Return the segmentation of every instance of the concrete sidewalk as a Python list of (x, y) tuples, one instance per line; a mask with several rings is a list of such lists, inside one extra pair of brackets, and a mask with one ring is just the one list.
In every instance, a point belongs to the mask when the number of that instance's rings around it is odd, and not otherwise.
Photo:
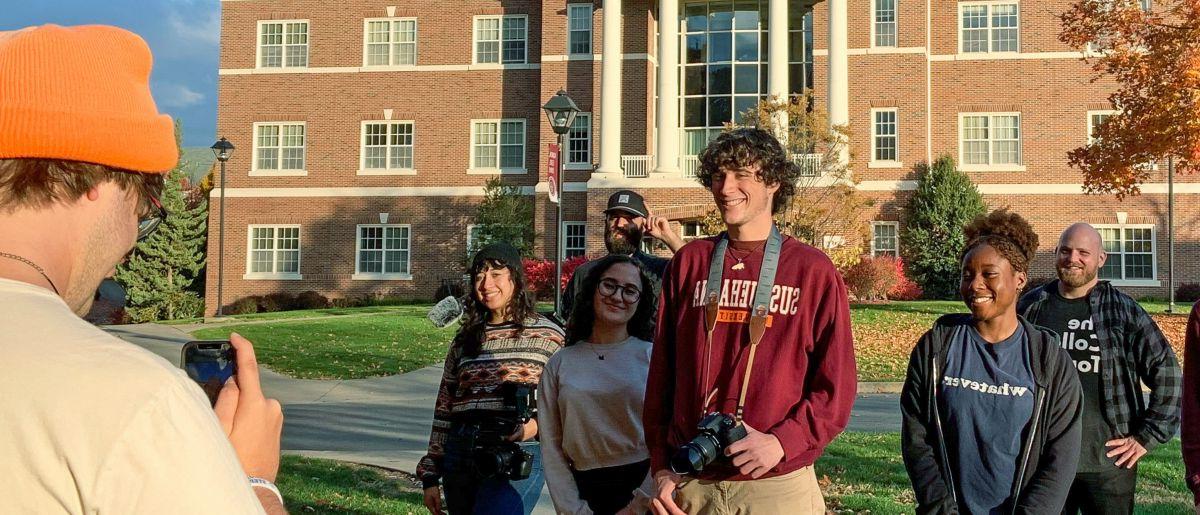
[[(264, 368), (261, 374), (263, 389), (267, 395), (281, 400), (285, 415), (283, 447), (285, 452), (372, 465), (412, 472), (425, 452), (431, 425), (433, 407), (441, 374), (441, 367), (429, 367), (409, 373), (395, 376), (353, 380), (305, 380), (289, 378)], [(192, 338), (177, 328), (153, 324), (105, 327), (110, 333), (147, 349), (175, 364), (179, 363), (181, 346)], [(875, 432), (897, 432), (900, 428), (898, 397), (892, 394), (880, 395), (859, 395), (848, 430)], [(548, 494), (544, 489), (536, 513), (553, 513)], [(889, 391), (891, 387), (872, 386), (868, 391)]]

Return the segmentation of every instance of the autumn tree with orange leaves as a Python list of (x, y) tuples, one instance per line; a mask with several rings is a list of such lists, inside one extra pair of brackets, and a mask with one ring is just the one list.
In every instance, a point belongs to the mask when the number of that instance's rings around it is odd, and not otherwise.
[(1109, 98), (1117, 113), (1096, 126), (1092, 143), (1068, 152), (1070, 165), (1081, 170), (1085, 177), (1084, 188), (1089, 193), (1113, 193), (1119, 198), (1140, 193), (1139, 185), (1147, 180), (1152, 170), (1146, 163), (1159, 162), (1171, 155), (1175, 160), (1177, 173), (1190, 173), (1200, 168), (1200, 0), (1156, 0), (1151, 11), (1144, 11), (1138, 0), (1078, 0), (1061, 18), (1063, 25), (1060, 40), (1078, 49), (1092, 48), (1088, 58), (1098, 75), (1092, 80), (1111, 75), (1120, 86)]

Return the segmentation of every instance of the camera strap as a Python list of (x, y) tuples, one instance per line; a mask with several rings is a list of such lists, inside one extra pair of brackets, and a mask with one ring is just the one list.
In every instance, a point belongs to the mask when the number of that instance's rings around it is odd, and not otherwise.
[[(740, 394), (734, 417), (740, 422), (743, 416), (745, 401), (757, 346), (761, 341), (766, 331), (770, 303), (780, 256), (783, 238), (776, 226), (773, 224), (764, 251), (764, 256), (752, 304), (749, 322), (750, 342), (750, 351), (746, 368), (743, 375)], [(706, 290), (706, 326), (705, 361), (703, 369), (703, 392), (708, 392), (701, 407), (702, 417), (716, 392), (716, 387), (710, 391), (709, 378), (711, 363), (711, 350), (713, 334), (720, 314), (719, 301), (723, 284), (724, 263), (729, 241), (727, 232), (722, 232), (718, 239), (712, 254)]]

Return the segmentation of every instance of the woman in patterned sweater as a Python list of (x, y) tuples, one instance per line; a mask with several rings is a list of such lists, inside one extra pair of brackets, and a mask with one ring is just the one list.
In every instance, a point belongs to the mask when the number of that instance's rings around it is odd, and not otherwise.
[[(433, 515), (444, 514), (440, 489), (445, 489), (445, 506), (451, 514), (530, 514), (544, 485), (538, 445), (533, 439), (537, 434), (537, 419), (522, 417), (522, 404), (537, 387), (544, 365), (564, 342), (563, 329), (535, 312), (518, 251), (504, 242), (486, 246), (475, 255), (470, 270), (474, 288), (465, 308), (464, 318), (447, 356), (437, 399), (427, 456), (421, 459), (416, 472), (424, 484), (424, 503)], [(516, 469), (516, 474), (496, 469)], [(528, 478), (518, 471), (528, 469)], [(521, 460), (532, 462), (523, 468)]]

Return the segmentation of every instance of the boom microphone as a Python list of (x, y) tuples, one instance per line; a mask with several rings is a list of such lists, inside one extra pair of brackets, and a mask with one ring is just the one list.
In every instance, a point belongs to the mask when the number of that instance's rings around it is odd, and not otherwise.
[(428, 318), (436, 328), (444, 328), (452, 324), (460, 318), (464, 312), (462, 302), (457, 298), (453, 296), (447, 296), (436, 304), (431, 309), (428, 314)]

